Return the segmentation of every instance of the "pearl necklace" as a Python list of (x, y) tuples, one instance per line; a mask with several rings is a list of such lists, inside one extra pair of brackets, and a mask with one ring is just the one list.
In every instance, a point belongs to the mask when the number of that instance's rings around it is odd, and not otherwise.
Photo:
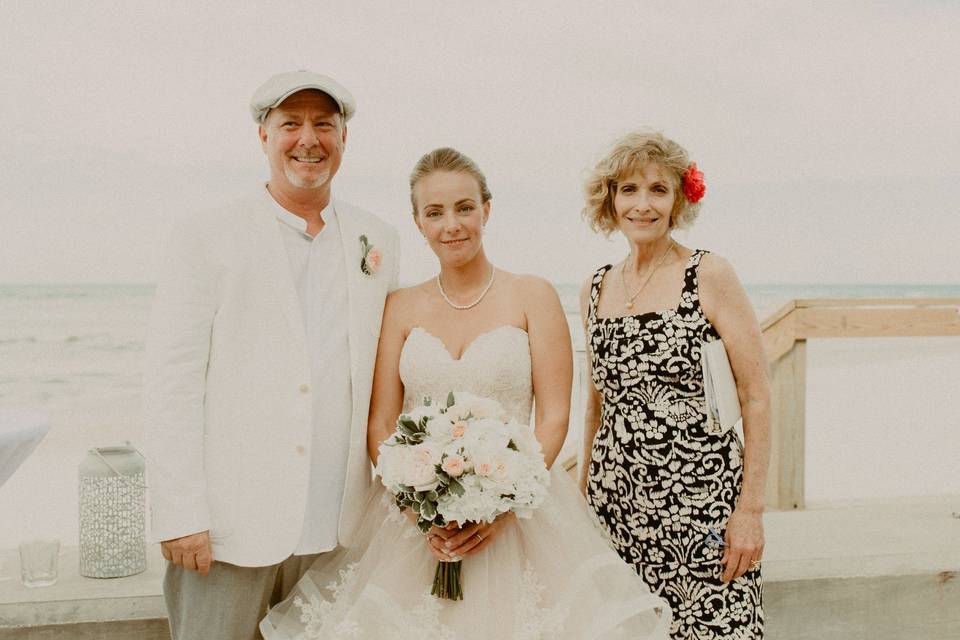
[(463, 305), (455, 304), (447, 295), (443, 287), (440, 274), (438, 273), (436, 280), (439, 291), (441, 295), (448, 305), (457, 310), (466, 310), (472, 308), (480, 303), (492, 286), (495, 276), (496, 270), (491, 264), (491, 273), (489, 281), (477, 299), (470, 303)]
[(625, 299), (625, 305), (627, 309), (632, 309), (634, 300), (639, 296), (649, 282), (656, 271), (662, 264), (675, 244), (672, 239), (667, 249), (649, 272), (638, 290), (631, 296), (628, 292), (625, 274), (627, 260), (624, 260), (621, 269), (621, 278)]

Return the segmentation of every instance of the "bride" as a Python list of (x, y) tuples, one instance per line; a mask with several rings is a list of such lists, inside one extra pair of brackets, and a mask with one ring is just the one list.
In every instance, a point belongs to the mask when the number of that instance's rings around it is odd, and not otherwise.
[[(424, 537), (411, 517), (400, 512), (379, 481), (371, 491), (354, 546), (323, 555), (299, 582), (291, 597), (270, 611), (259, 626), (266, 640), (312, 638), (501, 640), (667, 638), (670, 610), (609, 547), (590, 518), (571, 478), (554, 466), (549, 497), (529, 520), (506, 513), (493, 522), (433, 529)], [(453, 149), (441, 148), (421, 157), (410, 178), (414, 221), (440, 262), (440, 275), (422, 284), (393, 292), (386, 303), (376, 363), (368, 430), (368, 450), (376, 464), (379, 444), (392, 433), (398, 415), (422, 403), (424, 397), (445, 398), (450, 391), (466, 391), (498, 400), (513, 418), (528, 424), (535, 397), (534, 428), (548, 466), (553, 464), (565, 439), (569, 413), (572, 360), (568, 325), (553, 286), (540, 278), (512, 274), (495, 268), (485, 256), (482, 240), (492, 198), (483, 175), (473, 161)], [(462, 560), (463, 601), (442, 600), (429, 594), (437, 562)]]

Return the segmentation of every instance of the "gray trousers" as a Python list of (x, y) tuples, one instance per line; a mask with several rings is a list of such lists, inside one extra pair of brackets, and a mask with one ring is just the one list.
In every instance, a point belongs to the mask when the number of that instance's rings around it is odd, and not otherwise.
[(264, 567), (242, 567), (222, 562), (214, 561), (207, 577), (168, 562), (163, 587), (171, 632), (172, 640), (262, 640), (258, 627), (268, 608), (284, 600), (299, 580), (320, 554), (291, 556), (281, 563)]

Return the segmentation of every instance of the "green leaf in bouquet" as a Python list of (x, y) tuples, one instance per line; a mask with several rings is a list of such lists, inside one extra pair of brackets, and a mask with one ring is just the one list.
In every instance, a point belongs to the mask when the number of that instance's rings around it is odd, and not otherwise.
[(428, 520), (432, 522), (437, 514), (436, 507), (431, 501), (425, 501), (420, 504), (420, 512), (421, 518)]
[(433, 525), (431, 521), (420, 519), (418, 519), (417, 525), (420, 531), (425, 534), (429, 532)]
[(452, 391), (448, 393), (448, 394), (446, 402), (446, 407), (444, 408), (448, 409), (454, 405), (455, 403), (455, 397), (453, 392)]
[(464, 495), (465, 491), (464, 487), (460, 481), (454, 478), (450, 478), (450, 482), (448, 486), (448, 491), (455, 496), (459, 497)]

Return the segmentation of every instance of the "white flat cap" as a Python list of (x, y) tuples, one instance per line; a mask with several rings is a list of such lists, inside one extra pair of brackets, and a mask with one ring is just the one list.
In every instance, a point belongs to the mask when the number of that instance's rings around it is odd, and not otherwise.
[(276, 107), (291, 95), (299, 91), (309, 89), (316, 89), (328, 95), (336, 102), (345, 121), (349, 120), (356, 111), (356, 101), (350, 92), (335, 80), (327, 76), (304, 70), (276, 74), (262, 84), (255, 92), (250, 103), (251, 115), (256, 122), (262, 124), (269, 110)]

